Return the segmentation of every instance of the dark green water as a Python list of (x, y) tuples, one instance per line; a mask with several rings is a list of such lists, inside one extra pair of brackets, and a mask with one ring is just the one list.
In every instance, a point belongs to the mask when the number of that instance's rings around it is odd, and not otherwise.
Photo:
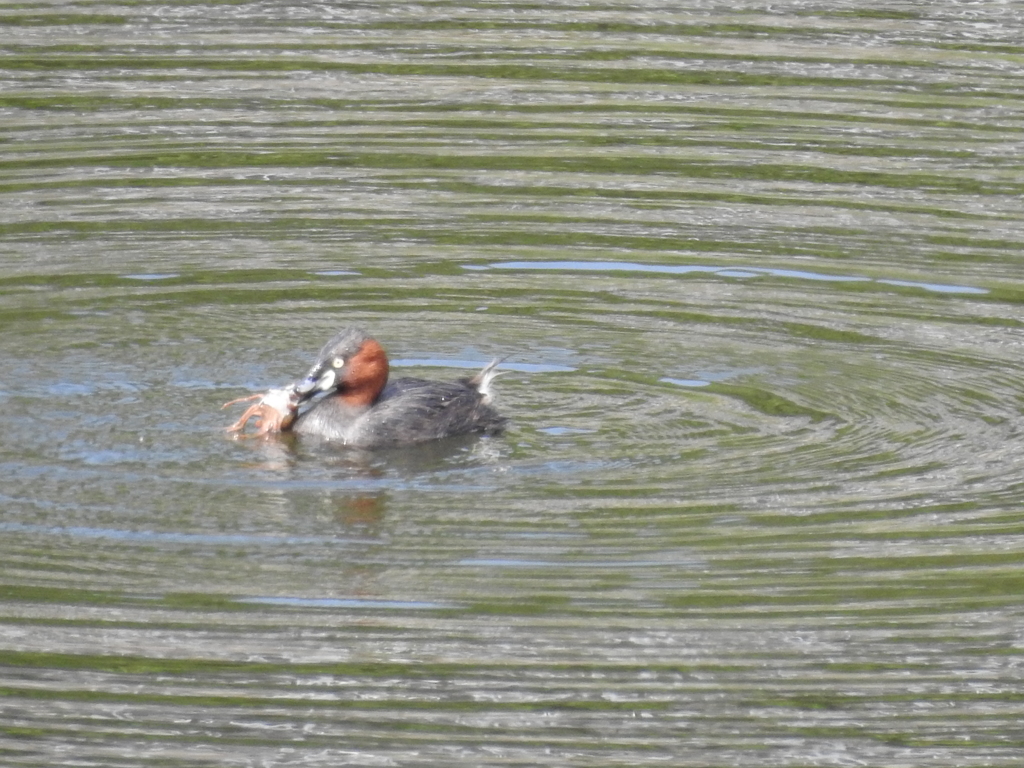
[[(10, 766), (326, 766), (353, 765), (1016, 766), (1024, 751), (1024, 452), (1020, 451), (1024, 353), (1024, 9), (1013, 3), (843, 3), (368, 3), (0, 4), (0, 760)], [(497, 404), (514, 422), (506, 437), (377, 454), (334, 452), (292, 441), (229, 441), (221, 402), (295, 378), (332, 333), (354, 322), (373, 330), (401, 372), (450, 379), (506, 355)]]

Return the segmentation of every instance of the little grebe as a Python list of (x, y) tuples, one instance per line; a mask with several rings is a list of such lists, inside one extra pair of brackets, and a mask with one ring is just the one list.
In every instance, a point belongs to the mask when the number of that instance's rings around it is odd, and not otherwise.
[[(388, 382), (389, 366), (386, 353), (379, 343), (359, 328), (348, 328), (337, 335), (324, 346), (305, 378), (286, 387), (232, 401), (225, 405), (261, 398), (227, 429), (240, 434), (250, 419), (255, 419), (253, 436), (289, 431), (363, 448), (408, 445), (450, 436), (472, 433), (499, 434), (507, 421), (491, 406), (490, 384), (497, 374), (495, 360), (473, 377), (449, 383), (413, 378), (402, 378)], [(312, 405), (300, 412), (301, 407), (312, 400)]]

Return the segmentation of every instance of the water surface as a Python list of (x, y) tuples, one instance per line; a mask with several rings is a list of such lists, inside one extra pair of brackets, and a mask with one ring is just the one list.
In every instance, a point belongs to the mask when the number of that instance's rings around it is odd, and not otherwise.
[[(0, 277), (0, 452), (0, 752), (6, 765), (476, 765), (1017, 766), (1024, 709), (1022, 334), (1022, 11), (1008, 3), (844, 3), (811, 4), (518, 3), (320, 4), (249, 3), (0, 5)], [(351, 322), (372, 330), (401, 373), (451, 379), (505, 356), (497, 404), (513, 420), (507, 436), (378, 453), (334, 451), (296, 441), (230, 441), (221, 403), (295, 378), (326, 339)]]

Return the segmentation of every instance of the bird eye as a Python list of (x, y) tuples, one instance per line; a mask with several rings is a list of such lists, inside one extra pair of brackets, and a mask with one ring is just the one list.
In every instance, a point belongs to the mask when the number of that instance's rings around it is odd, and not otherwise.
[(345, 363), (344, 359), (341, 357), (335, 357), (332, 361), (332, 367), (339, 369), (343, 367)]

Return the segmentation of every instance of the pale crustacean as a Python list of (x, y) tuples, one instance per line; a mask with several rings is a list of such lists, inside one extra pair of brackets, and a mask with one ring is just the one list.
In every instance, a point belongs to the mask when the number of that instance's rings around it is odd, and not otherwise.
[[(300, 401), (300, 398), (293, 385), (281, 388), (272, 389), (263, 394), (257, 394), (235, 399), (224, 404), (222, 408), (243, 402), (248, 402), (259, 398), (258, 402), (248, 408), (239, 419), (225, 430), (239, 438), (260, 437), (281, 432), (289, 429), (296, 418)], [(255, 431), (249, 432), (245, 431), (251, 419)]]

